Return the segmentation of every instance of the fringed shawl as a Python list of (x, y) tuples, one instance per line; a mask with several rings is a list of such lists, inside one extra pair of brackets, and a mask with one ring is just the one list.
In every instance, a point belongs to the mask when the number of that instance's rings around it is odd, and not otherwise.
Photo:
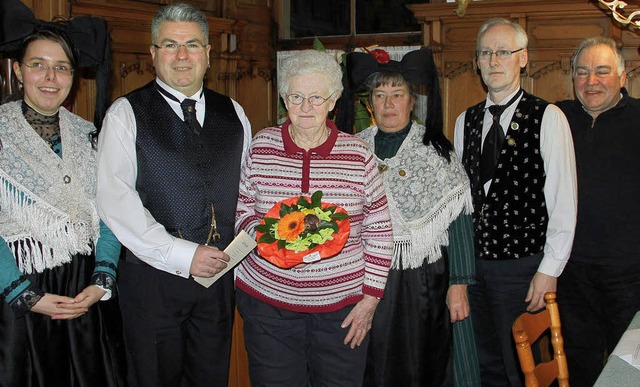
[(0, 233), (14, 254), (21, 271), (25, 273), (39, 272), (71, 261), (73, 255), (90, 253), (99, 234), (99, 219), (95, 205), (96, 153), (92, 147), (89, 134), (95, 130), (92, 124), (61, 107), (59, 116), (63, 158), (55, 154), (23, 117), (20, 101), (0, 105), (0, 139), (2, 146), (0, 153)]
[[(450, 225), (463, 211), (468, 214), (472, 214), (472, 201), (468, 177), (462, 166), (452, 152), (450, 163), (440, 156), (432, 146), (424, 146), (422, 142), (425, 127), (414, 122), (407, 136), (394, 157), (383, 160), (377, 159), (378, 166), (382, 172), (391, 214), (394, 238), (394, 253), (391, 269), (420, 267), (426, 258), (430, 264), (440, 259), (442, 255), (441, 246), (448, 246), (448, 230)], [(375, 136), (379, 128), (374, 126), (367, 129), (359, 134), (373, 149)]]

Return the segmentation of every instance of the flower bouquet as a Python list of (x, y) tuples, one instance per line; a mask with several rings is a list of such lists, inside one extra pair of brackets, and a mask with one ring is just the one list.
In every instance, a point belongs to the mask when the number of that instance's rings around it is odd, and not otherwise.
[(316, 191), (311, 197), (297, 196), (283, 200), (275, 204), (267, 213), (259, 225), (255, 227), (258, 250), (261, 256), (270, 262), (282, 268), (290, 268), (301, 263), (309, 263), (334, 256), (341, 250), (348, 238), (350, 231), (349, 215), (344, 209), (333, 204), (321, 202), (323, 191)]

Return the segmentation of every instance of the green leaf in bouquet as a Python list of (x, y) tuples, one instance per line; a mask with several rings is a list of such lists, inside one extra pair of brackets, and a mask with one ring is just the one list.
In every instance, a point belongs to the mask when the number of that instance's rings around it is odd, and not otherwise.
[(258, 224), (260, 225), (255, 226), (255, 231), (263, 233), (269, 233), (270, 229), (271, 229), (271, 225), (267, 224)]
[(265, 217), (264, 220), (265, 224), (271, 226), (278, 223), (280, 219), (274, 218)]
[(332, 240), (333, 238), (333, 234), (338, 231), (337, 225), (336, 224), (334, 229), (334, 227), (332, 227), (321, 229), (319, 231), (320, 236), (326, 241), (328, 240)]
[(341, 212), (335, 212), (331, 217), (331, 219), (339, 221), (349, 219), (349, 215), (347, 213)]
[(321, 201), (323, 194), (323, 192), (321, 191), (317, 191), (313, 193), (311, 197), (311, 208), (318, 207), (316, 208), (321, 208)]
[(319, 207), (315, 207), (314, 210), (314, 211), (316, 215), (320, 220), (327, 221), (331, 221), (331, 217), (332, 213), (330, 210), (324, 210)]
[(316, 245), (320, 244), (324, 242), (324, 240), (320, 234), (312, 234), (314, 235), (310, 235), (308, 239), (311, 243), (312, 244)]
[(339, 228), (336, 222), (330, 221), (321, 221), (318, 227), (320, 231), (324, 230), (325, 229), (330, 229), (334, 232), (339, 232)]
[(300, 196), (297, 205), (303, 208), (308, 208), (306, 209), (312, 208), (311, 205), (311, 204), (304, 196)]
[(298, 238), (286, 244), (286, 249), (295, 251), (296, 253), (302, 251), (304, 251), (310, 249), (312, 244), (310, 240), (301, 238)]
[(276, 240), (272, 235), (268, 233), (265, 233), (259, 238), (258, 243), (263, 243), (270, 244), (276, 241)]
[(276, 241), (278, 242), (277, 243), (278, 249), (282, 249), (285, 248), (287, 243), (286, 240), (280, 239)]
[(283, 203), (280, 208), (280, 218), (281, 218), (290, 213), (294, 211), (297, 211), (297, 207), (296, 209), (292, 208), (292, 206), (289, 206)]
[(263, 219), (264, 223), (265, 224), (260, 224), (254, 227), (256, 228), (253, 228), (257, 231), (265, 233), (270, 231), (272, 229), (273, 225), (277, 225), (279, 221), (279, 219), (266, 217)]

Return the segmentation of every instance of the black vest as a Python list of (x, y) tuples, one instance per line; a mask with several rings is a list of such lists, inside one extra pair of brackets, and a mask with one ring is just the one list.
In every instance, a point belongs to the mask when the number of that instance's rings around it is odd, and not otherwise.
[(486, 196), (480, 179), (480, 161), (483, 121), (485, 113), (485, 101), (468, 109), (465, 116), (463, 163), (471, 182), (474, 207), (475, 248), (477, 257), (484, 259), (514, 259), (533, 255), (542, 251), (545, 245), (548, 216), (543, 190), (546, 178), (543, 161), (540, 152), (540, 136), (542, 117), (548, 103), (524, 91), (509, 125), (490, 188)]
[(177, 116), (154, 86), (153, 81), (127, 95), (135, 116), (137, 129), (136, 148), (138, 166), (136, 188), (144, 206), (171, 234), (199, 244), (204, 244), (207, 238), (211, 221), (211, 205), (215, 205), (215, 217), (221, 238), (220, 242), (212, 244), (223, 250), (234, 237), (235, 212), (237, 204), (240, 170), (243, 146), (243, 127), (237, 115), (230, 98), (204, 88), (206, 109), (203, 129), (200, 135), (194, 134), (186, 123)]

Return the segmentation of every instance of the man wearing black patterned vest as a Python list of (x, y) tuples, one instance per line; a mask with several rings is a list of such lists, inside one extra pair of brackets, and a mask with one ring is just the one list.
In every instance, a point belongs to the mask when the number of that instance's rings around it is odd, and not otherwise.
[(615, 41), (607, 37), (597, 36), (582, 41), (573, 60), (573, 77), (576, 99), (563, 101), (558, 103), (570, 123), (575, 149), (579, 191), (578, 214), (575, 238), (570, 260), (558, 282), (558, 301), (561, 307), (562, 328), (572, 386), (592, 386), (603, 369), (605, 355), (611, 353), (640, 307), (640, 180), (640, 154), (637, 147), (640, 142), (640, 100), (629, 96), (624, 86), (626, 81), (625, 60)]
[(544, 293), (556, 290), (556, 282), (568, 259), (572, 244), (576, 219), (576, 181), (575, 162), (571, 136), (566, 118), (558, 108), (520, 89), (520, 72), (528, 63), (527, 34), (520, 25), (505, 19), (492, 19), (481, 25), (477, 41), (477, 64), (488, 91), (486, 100), (468, 109), (456, 119), (454, 145), (469, 175), (473, 196), (477, 285), (468, 287), (483, 386), (522, 386), (520, 369), (511, 335), (511, 325), (517, 316), (526, 311), (537, 311), (545, 306)]
[(241, 164), (251, 138), (250, 124), (241, 107), (234, 100), (203, 87), (203, 79), (209, 64), (209, 35), (206, 16), (199, 10), (187, 4), (173, 4), (160, 9), (152, 21), (150, 50), (157, 76), (155, 80), (115, 101), (107, 113), (99, 140), (98, 193), (99, 213), (126, 248), (126, 258), (120, 264), (118, 287), (128, 361), (128, 385), (142, 387), (173, 386), (227, 386), (233, 313), (233, 273), (228, 273), (208, 288), (202, 286), (191, 277), (211, 277), (226, 267), (229, 256), (223, 252), (234, 236), (234, 222)]

